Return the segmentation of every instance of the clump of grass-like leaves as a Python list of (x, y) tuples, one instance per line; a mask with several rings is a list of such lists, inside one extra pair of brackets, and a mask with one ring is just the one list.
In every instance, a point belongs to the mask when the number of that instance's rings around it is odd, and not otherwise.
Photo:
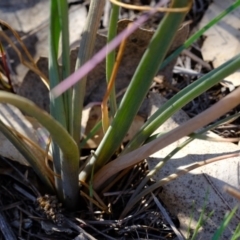
[[(153, 153), (184, 136), (189, 135), (191, 140), (204, 133), (206, 129), (199, 133), (194, 135), (195, 131), (212, 122), (239, 104), (240, 88), (237, 89), (212, 107), (181, 126), (161, 136), (152, 136), (154, 131), (177, 111), (198, 96), (219, 82), (226, 77), (239, 69), (240, 63), (240, 55), (238, 55), (202, 77), (182, 90), (168, 101), (150, 117), (128, 144), (113, 161), (109, 160), (117, 153), (132, 122), (149, 90), (153, 79), (157, 72), (167, 64), (172, 58), (177, 56), (183, 49), (188, 47), (210, 27), (231, 11), (240, 5), (240, 1), (236, 1), (233, 5), (190, 38), (174, 53), (166, 60), (166, 55), (176, 34), (192, 3), (190, 0), (172, 0), (169, 8), (164, 9), (159, 5), (144, 14), (135, 22), (116, 37), (117, 22), (119, 10), (118, 1), (113, 1), (108, 32), (108, 45), (93, 57), (92, 55), (97, 31), (104, 6), (105, 0), (92, 0), (87, 19), (82, 35), (75, 71), (72, 75), (70, 69), (70, 57), (67, 0), (57, 1), (51, 0), (50, 5), (49, 58), (50, 115), (43, 111), (30, 101), (22, 97), (2, 91), (0, 93), (0, 102), (12, 104), (38, 120), (49, 132), (52, 139), (52, 153), (54, 178), (45, 172), (44, 168), (39, 168), (38, 160), (33, 157), (26, 145), (6, 130), (4, 134), (8, 137), (25, 157), (46, 185), (55, 192), (68, 209), (74, 210), (78, 206), (80, 195), (80, 187), (79, 180), (83, 183), (90, 182), (93, 189), (97, 190), (103, 187), (105, 181), (115, 174), (139, 162)], [(80, 166), (81, 142), (80, 130), (87, 75), (95, 66), (106, 58), (106, 80), (109, 84), (109, 91), (102, 105), (104, 110), (103, 115), (104, 137), (97, 149), (89, 158), (85, 166)], [(113, 75), (116, 74), (115, 64), (116, 54), (114, 49), (118, 46), (151, 15), (157, 11), (165, 11), (165, 15), (150, 42), (135, 72), (120, 104), (116, 104)], [(143, 195), (165, 183), (154, 184), (154, 188), (142, 190), (144, 184), (151, 175), (148, 175), (134, 193), (122, 214), (124, 218), (131, 208)], [(61, 63), (61, 69), (57, 57), (62, 54)], [(108, 113), (106, 105), (109, 100), (110, 111)], [(202, 164), (196, 164), (196, 168)]]

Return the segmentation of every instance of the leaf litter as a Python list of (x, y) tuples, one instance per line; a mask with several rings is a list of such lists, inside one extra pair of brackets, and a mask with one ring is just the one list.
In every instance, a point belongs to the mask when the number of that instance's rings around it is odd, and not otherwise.
[[(115, 183), (111, 189), (106, 189), (103, 193), (105, 203), (108, 203), (109, 210), (112, 210), (112, 214), (108, 215), (101, 212), (94, 204), (89, 204), (87, 200), (81, 204), (89, 208), (87, 211), (79, 210), (74, 216), (64, 211), (64, 215), (69, 225), (67, 228), (73, 230), (64, 232), (67, 234), (59, 233), (54, 224), (50, 229), (54, 229), (50, 239), (61, 236), (61, 239), (72, 239), (72, 236), (78, 236), (74, 239), (91, 239), (91, 236), (87, 235), (83, 229), (92, 234), (92, 239), (96, 238), (117, 239), (139, 238), (158, 239), (170, 239), (174, 238), (174, 234), (170, 227), (169, 223), (163, 218), (156, 205), (151, 195), (148, 195), (142, 199), (141, 203), (133, 209), (131, 215), (122, 220), (111, 220), (118, 219), (122, 209), (128, 200), (130, 193), (134, 191), (135, 187), (148, 171), (147, 163), (145, 161), (129, 170), (127, 174), (123, 175), (119, 182)], [(209, 65), (201, 63), (201, 51), (199, 46), (194, 46), (191, 52), (200, 56), (194, 60), (186, 54), (178, 59), (177, 65), (173, 64), (168, 71), (164, 72), (166, 76), (161, 75), (156, 77), (152, 87), (152, 91), (156, 92), (161, 92), (164, 96), (169, 97), (177, 91), (181, 89), (200, 75), (209, 70)], [(27, 93), (27, 89), (31, 89), (31, 81), (34, 75), (26, 76), (21, 87), (18, 90), (20, 94), (27, 96), (38, 104), (44, 109), (47, 110), (49, 102), (46, 89), (41, 86), (42, 81), (34, 81), (40, 93), (36, 99), (33, 93)], [(203, 98), (206, 107), (218, 99), (219, 95), (212, 100), (211, 97), (217, 91), (214, 89), (208, 93), (196, 102), (192, 102), (190, 106), (187, 106), (186, 110), (188, 114), (193, 116), (200, 112), (205, 108), (200, 104)], [(7, 192), (5, 187), (5, 194), (9, 193), (8, 200), (2, 206), (8, 205), (12, 200), (13, 194), (16, 205), (20, 203), (24, 197), (26, 201), (31, 202), (29, 198), (25, 196), (22, 191), (12, 189)], [(48, 239), (48, 237), (38, 223), (33, 229), (36, 234), (35, 228), (41, 235), (36, 235), (20, 227), (18, 231), (33, 239)], [(34, 221), (38, 218), (47, 220), (45, 215), (32, 209), (32, 203), (19, 210), (26, 218), (35, 214)], [(94, 101), (101, 101), (101, 97), (104, 93), (104, 89), (98, 95), (91, 98), (94, 94), (90, 91), (85, 100), (85, 104)], [(97, 76), (101, 76), (101, 86), (105, 85), (104, 72), (104, 66), (100, 64)], [(172, 219), (177, 228), (179, 227), (178, 219), (168, 212)], [(41, 58), (38, 64), (47, 66), (47, 60)], [(163, 190), (159, 189), (153, 193), (161, 199), (160, 192)], [(222, 97), (222, 92), (227, 93), (226, 89), (222, 89), (222, 85), (220, 85), (220, 97)], [(129, 72), (128, 76), (124, 76), (128, 82), (133, 73)], [(103, 36), (99, 36), (100, 42), (106, 42)], [(120, 86), (119, 92), (124, 91), (125, 86)], [(31, 192), (29, 186), (23, 184), (26, 189)], [(11, 178), (15, 179), (14, 174), (11, 174)], [(146, 119), (146, 109), (143, 114)], [(30, 210), (23, 212), (25, 208)], [(22, 218), (21, 221), (21, 226), (23, 226)], [(120, 70), (120, 74), (125, 72)], [(42, 190), (42, 195), (46, 192)], [(174, 74), (172, 79), (172, 70)], [(91, 85), (93, 90), (94, 84)], [(10, 213), (6, 212), (11, 215), (12, 207)], [(77, 214), (79, 216), (74, 218)]]

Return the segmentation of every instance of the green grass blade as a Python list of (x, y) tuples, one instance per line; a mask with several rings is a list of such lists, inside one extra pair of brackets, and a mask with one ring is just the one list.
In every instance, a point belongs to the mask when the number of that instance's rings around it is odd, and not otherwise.
[(7, 128), (1, 120), (0, 121), (0, 130), (5, 136), (16, 148), (25, 158), (30, 165), (42, 181), (48, 188), (50, 190), (54, 193), (55, 192), (54, 187), (51, 182), (49, 178), (48, 179), (48, 175), (46, 172), (45, 164), (44, 166), (40, 160), (32, 153), (22, 140), (15, 135), (11, 130)]
[(187, 232), (186, 236), (187, 235), (186, 239), (188, 240), (190, 238), (191, 234), (191, 226), (193, 219), (194, 212), (195, 206), (195, 202), (193, 199), (192, 209), (191, 207), (190, 216), (190, 220), (188, 224)]
[[(105, 0), (92, 0), (91, 2), (86, 24), (83, 30), (82, 34), (82, 38), (80, 44), (76, 66), (76, 70), (81, 66), (88, 60), (91, 58), (94, 48), (96, 36), (103, 10), (105, 2)], [(86, 76), (74, 86), (73, 91), (73, 96), (72, 100), (73, 108), (72, 118), (73, 126), (72, 124), (71, 134), (78, 145), (80, 142), (81, 123), (83, 104), (85, 93), (86, 84), (87, 76)]]
[(80, 145), (80, 149), (82, 149), (86, 144), (89, 139), (95, 136), (96, 133), (100, 130), (102, 125), (102, 121), (99, 121), (91, 130), (85, 138), (81, 141)]
[(215, 232), (213, 237), (212, 240), (219, 240), (222, 234), (226, 228), (229, 224), (231, 220), (234, 216), (234, 215), (236, 212), (238, 208), (239, 207), (235, 207), (230, 213), (226, 214), (222, 223), (216, 232)]
[(191, 238), (191, 240), (195, 240), (201, 227), (203, 227), (206, 223), (209, 218), (213, 215), (214, 211), (212, 211), (208, 214), (206, 215), (208, 216), (204, 217), (206, 211), (207, 199), (209, 196), (209, 188), (206, 193), (206, 198), (205, 196), (204, 204), (202, 208), (200, 216), (195, 229), (194, 230), (193, 234)]
[[(55, 86), (60, 83), (61, 80), (60, 75), (58, 63), (58, 54), (59, 42), (61, 30), (60, 18), (58, 10), (58, 6), (57, 1), (53, 0), (51, 0), (50, 23), (50, 36), (49, 41), (50, 45), (49, 50), (50, 48), (49, 55), (49, 71), (50, 85), (50, 89), (51, 89)], [(56, 99), (52, 99), (50, 95), (51, 100), (50, 107), (51, 116), (52, 115), (65, 129), (66, 127), (66, 118), (64, 106), (63, 96), (60, 96), (60, 97)]]
[(68, 4), (66, 0), (63, 0), (58, 2), (59, 16), (60, 25), (61, 29), (61, 33), (62, 39), (61, 37), (62, 43), (62, 59), (61, 57), (62, 63), (62, 79), (63, 79), (67, 78), (70, 74), (70, 58), (69, 39), (69, 30), (68, 11)]
[[(148, 91), (154, 76), (157, 72), (171, 44), (178, 29), (186, 14), (187, 13), (167, 13), (161, 22), (138, 66), (130, 84), (124, 96), (113, 120), (95, 154), (90, 160), (83, 171), (80, 174), (80, 179), (85, 180), (91, 172), (93, 164), (96, 171), (108, 161), (120, 145), (128, 130), (138, 110)], [(179, 7), (179, 8), (187, 6), (189, 1), (185, 0), (175, 0), (172, 7)]]
[[(59, 13), (58, 8), (58, 1), (51, 0), (50, 7), (50, 22), (49, 24), (50, 28), (49, 41), (50, 46), (49, 47), (49, 71), (50, 89), (59, 84), (61, 80), (60, 76), (60, 72), (58, 64), (58, 56), (59, 42), (61, 30), (61, 26)], [(67, 130), (66, 113), (65, 115), (64, 99), (63, 95), (56, 99), (54, 99), (50, 94), (50, 110), (51, 116), (55, 119)], [(54, 168), (55, 174), (61, 175), (61, 163), (60, 150), (55, 142), (53, 142), (52, 146)], [(58, 195), (63, 200), (62, 183), (61, 179), (55, 177), (55, 182)]]
[(239, 223), (231, 239), (232, 240), (238, 240), (240, 237), (240, 225)]
[(75, 142), (64, 127), (46, 112), (42, 110), (29, 100), (11, 93), (0, 91), (0, 102), (4, 103), (8, 103), (13, 105), (23, 111), (27, 114), (36, 118), (49, 132), (53, 140), (58, 146), (61, 149), (60, 154), (61, 159), (60, 166), (62, 170), (61, 174), (63, 191), (63, 196), (66, 207), (71, 209), (75, 208), (78, 202), (78, 195), (79, 197), (78, 188), (78, 181), (79, 159), (79, 155), (78, 148)]
[(182, 90), (169, 100), (152, 115), (130, 142), (125, 149), (124, 152), (125, 153), (129, 152), (135, 149), (144, 143), (150, 135), (170, 117), (177, 111), (198, 96), (219, 82), (223, 79), (239, 69), (240, 61), (240, 55), (238, 55), (233, 58), (199, 79)]
[(231, 12), (240, 6), (240, 0), (238, 0), (230, 6), (217, 16), (210, 21), (209, 21), (207, 25), (202, 28), (194, 34), (181, 46), (177, 49), (170, 55), (164, 61), (160, 68), (161, 69), (162, 69), (173, 60), (185, 49), (191, 46), (192, 43), (196, 41), (199, 37), (203, 35), (203, 33), (207, 31), (210, 28), (217, 23)]
[[(57, 1), (58, 4), (59, 18), (60, 25), (61, 31), (62, 56), (61, 60), (63, 61), (61, 63), (62, 67), (62, 73), (61, 80), (65, 79), (66, 78), (70, 75), (70, 56), (69, 35), (69, 31), (68, 10), (68, 4), (67, 0), (63, 0), (61, 1)], [(67, 128), (69, 132), (71, 122), (70, 121), (69, 117), (71, 113), (72, 103), (71, 95), (72, 93), (71, 89), (66, 92), (63, 95), (66, 120)]]
[[(108, 31), (108, 35), (107, 42), (109, 42), (114, 39), (117, 33), (117, 24), (119, 12), (119, 7), (116, 5), (112, 4), (112, 6), (110, 18), (110, 22)], [(111, 77), (112, 72), (115, 61), (116, 54), (115, 50), (111, 52), (106, 56), (106, 74), (107, 82), (109, 82)], [(112, 118), (115, 114), (117, 109), (116, 98), (115, 88), (113, 85), (113, 88), (111, 92), (109, 101), (110, 103), (110, 115)]]

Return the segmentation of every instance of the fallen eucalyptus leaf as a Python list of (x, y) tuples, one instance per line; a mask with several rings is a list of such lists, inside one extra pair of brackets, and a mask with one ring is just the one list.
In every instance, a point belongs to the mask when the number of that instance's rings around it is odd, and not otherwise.
[(42, 23), (47, 21), (49, 16), (49, 4), (47, 0), (43, 0), (39, 1), (40, 0), (25, 1), (7, 0), (9, 1), (4, 1), (0, 3), (0, 7), (1, 19), (7, 22), (11, 23), (12, 27), (16, 29), (17, 31), (21, 31), (28, 32), (32, 30), (38, 25)]
[[(218, 23), (212, 27), (205, 33), (206, 39), (205, 39), (201, 50), (204, 60), (209, 62), (210, 61), (212, 62), (214, 67), (216, 68), (239, 53), (240, 47), (240, 37), (239, 33), (240, 15), (239, 9), (234, 10), (236, 11), (230, 13), (226, 16)], [(199, 29), (203, 27), (209, 22), (209, 19), (212, 19), (222, 12), (234, 2), (236, 2), (232, 0), (228, 1), (215, 0), (209, 7), (205, 13), (199, 25)], [(235, 88), (240, 85), (239, 77), (240, 79), (240, 71), (237, 71), (226, 78), (224, 82), (232, 92)]]

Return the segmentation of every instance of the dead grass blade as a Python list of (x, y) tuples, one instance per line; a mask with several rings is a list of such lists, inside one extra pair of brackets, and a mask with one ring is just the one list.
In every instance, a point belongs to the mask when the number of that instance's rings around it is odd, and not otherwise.
[(160, 187), (168, 183), (173, 180), (177, 179), (178, 177), (182, 176), (191, 171), (195, 169), (211, 163), (230, 158), (236, 157), (240, 155), (240, 151), (236, 152), (238, 153), (227, 154), (227, 155), (220, 156), (203, 161), (193, 164), (185, 168), (180, 170), (175, 173), (168, 176), (169, 177), (164, 178), (161, 180), (150, 186), (144, 190), (139, 194), (130, 202), (129, 203), (123, 211), (121, 217), (120, 215), (120, 219), (124, 217), (132, 208), (137, 202), (141, 200), (142, 197)]
[(224, 186), (224, 189), (227, 193), (236, 198), (240, 201), (240, 192), (232, 187), (228, 186)]
[(107, 209), (105, 209), (98, 203), (100, 202), (98, 202), (86, 194), (85, 192), (81, 191), (80, 190), (80, 195), (84, 197), (91, 203), (92, 203), (102, 210), (102, 211), (107, 212)]
[[(93, 190), (93, 196), (97, 201), (94, 200), (85, 193), (82, 190), (81, 193), (82, 195), (86, 197), (86, 198), (92, 202), (98, 207), (104, 211), (104, 212), (109, 213), (108, 208), (105, 204), (101, 199), (97, 193)], [(86, 183), (81, 181), (80, 183), (89, 190), (89, 185)]]
[(189, 12), (190, 8), (191, 10), (192, 2), (194, 1), (189, 1), (189, 3), (187, 7), (178, 8), (174, 8), (158, 7), (156, 9), (152, 7), (148, 6), (138, 6), (130, 4), (120, 2), (120, 1), (115, 0), (111, 0), (109, 1), (116, 5), (124, 8), (132, 10), (145, 11), (149, 11), (153, 10), (161, 12)]
[(240, 102), (240, 87), (228, 95), (215, 104), (211, 107), (200, 114), (162, 136), (143, 146), (123, 156), (121, 156), (106, 165), (96, 173), (94, 178), (93, 185), (95, 190), (99, 189), (104, 182), (112, 176), (122, 170), (126, 168), (134, 165), (146, 158), (155, 152), (160, 150), (181, 138), (190, 134), (215, 120), (226, 113), (230, 110), (237, 106)]
[(1, 24), (8, 28), (12, 33), (17, 40), (20, 45), (24, 51), (29, 60), (29, 62), (25, 60), (24, 59), (21, 53), (12, 40), (2, 31), (0, 31), (0, 36), (2, 36), (9, 44), (14, 50), (17, 54), (21, 63), (28, 68), (41, 77), (41, 79), (48, 89), (49, 89), (49, 81), (47, 77), (40, 71), (34, 61), (34, 60), (31, 55), (28, 51), (24, 43), (18, 33), (13, 29), (5, 22), (1, 20), (0, 19), (0, 24)]

